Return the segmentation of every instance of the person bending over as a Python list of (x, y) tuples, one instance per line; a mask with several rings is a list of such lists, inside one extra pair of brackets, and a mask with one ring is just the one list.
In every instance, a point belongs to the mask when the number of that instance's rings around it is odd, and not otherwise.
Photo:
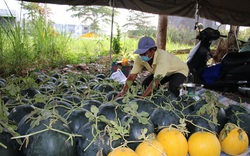
[(142, 95), (142, 99), (152, 93), (154, 89), (161, 85), (166, 84), (164, 83), (169, 82), (169, 86), (168, 90), (174, 94), (177, 98), (179, 95), (180, 85), (186, 80), (188, 73), (188, 66), (176, 56), (162, 49), (158, 49), (153, 38), (145, 36), (140, 39), (138, 43), (138, 49), (133, 54), (140, 54), (136, 58), (134, 62), (133, 68), (132, 68), (124, 86), (121, 92), (118, 93), (115, 99), (122, 96), (126, 94), (127, 90), (128, 90), (135, 80), (138, 74), (145, 67), (151, 74), (142, 82), (142, 86), (146, 88), (145, 92)]

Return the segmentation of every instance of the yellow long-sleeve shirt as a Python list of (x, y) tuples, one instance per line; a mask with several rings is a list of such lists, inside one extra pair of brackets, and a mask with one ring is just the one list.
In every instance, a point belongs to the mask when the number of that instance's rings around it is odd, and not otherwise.
[(142, 61), (139, 55), (136, 59), (135, 59), (133, 67), (130, 73), (131, 74), (138, 74), (143, 68), (144, 66), (150, 73), (154, 74), (154, 76), (155, 78), (159, 76), (162, 77), (169, 76), (175, 73), (180, 73), (186, 76), (188, 75), (188, 67), (186, 63), (185, 63), (176, 56), (168, 52), (158, 48), (154, 55), (154, 59), (151, 67), (148, 62), (146, 62)]

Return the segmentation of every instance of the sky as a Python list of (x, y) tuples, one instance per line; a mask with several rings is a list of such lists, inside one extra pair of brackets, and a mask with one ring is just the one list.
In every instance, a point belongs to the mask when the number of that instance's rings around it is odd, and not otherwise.
[[(52, 11), (52, 13), (49, 18), (51, 20), (55, 23), (57, 24), (61, 24), (80, 25), (85, 25), (81, 23), (81, 19), (71, 17), (72, 12), (67, 12), (66, 10), (71, 7), (68, 5), (61, 5), (51, 4), (47, 4), (47, 7), (51, 9)], [(17, 19), (21, 19), (20, 16), (25, 13), (25, 11), (21, 9), (20, 2), (21, 1), (13, 0), (6, 0), (7, 6), (6, 5), (4, 1), (4, 0), (0, 0), (0, 9), (8, 9), (9, 6), (10, 10), (16, 10), (16, 15)], [(126, 31), (125, 28), (122, 28), (123, 25), (127, 23), (127, 16), (129, 12), (127, 9), (122, 9), (114, 8), (120, 13), (119, 15), (114, 17), (114, 21), (118, 23), (121, 31)], [(111, 25), (111, 21), (109, 26), (109, 24), (101, 24), (101, 28), (105, 34), (111, 34), (111, 29), (112, 29)], [(158, 23), (158, 15), (154, 15), (154, 19), (153, 17), (151, 21), (152, 26), (153, 26), (157, 27)], [(117, 27), (115, 23), (113, 26), (113, 33), (116, 34), (117, 32)]]
[[(70, 12), (65, 11), (71, 6), (65, 5), (47, 4), (48, 7), (52, 9), (52, 14), (50, 18), (50, 19), (56, 23), (61, 24), (77, 24), (75, 25), (81, 24), (81, 21), (79, 19), (70, 17)], [(124, 9), (116, 9), (120, 12), (119, 16), (115, 17), (114, 18), (115, 21), (119, 23), (120, 26), (124, 25), (126, 22), (126, 18), (128, 14), (128, 10)], [(5, 0), (10, 9), (13, 10), (19, 10), (19, 11), (17, 11), (17, 14), (20, 14), (21, 10), (20, 12), (20, 6), (18, 1), (16, 0)], [(0, 9), (7, 9), (7, 7), (3, 0), (0, 0)], [(152, 25), (157, 26), (158, 20), (158, 18), (153, 18), (152, 21)], [(17, 17), (20, 17), (20, 15), (17, 15)]]
[[(48, 7), (52, 9), (52, 14), (50, 18), (53, 21), (58, 24), (68, 24), (81, 25), (81, 20), (78, 20), (80, 19), (70, 17), (71, 13), (66, 11), (70, 6), (66, 5), (47, 4)], [(115, 20), (118, 24), (119, 23), (120, 28), (127, 22), (126, 19), (128, 14), (128, 10), (124, 9), (119, 9), (115, 8), (120, 12), (119, 16), (115, 17), (114, 18), (114, 22)], [(20, 17), (21, 12), (24, 13), (22, 12), (24, 11), (20, 11), (20, 6), (19, 1), (15, 0), (5, 0), (9, 8), (12, 10), (17, 10), (16, 13), (17, 14), (16, 17)], [(154, 26), (157, 27), (158, 23), (158, 17), (156, 14), (153, 19), (152, 17), (151, 23), (153, 27)], [(4, 0), (0, 0), (0, 9), (7, 9), (7, 7), (4, 1)], [(113, 30), (117, 30), (115, 24)], [(248, 27), (239, 27), (242, 29), (246, 28)]]
[[(67, 5), (61, 5), (47, 4), (48, 7), (52, 9), (52, 14), (50, 18), (56, 23), (61, 24), (66, 24), (64, 23), (71, 24), (79, 24), (79, 20), (70, 17), (69, 13), (66, 12), (66, 9), (70, 7)], [(22, 12), (20, 8), (21, 8), (19, 2), (15, 0), (5, 0), (8, 6), (11, 10), (17, 10), (17, 16), (19, 17), (21, 13)], [(0, 9), (7, 9), (7, 7), (5, 3), (4, 4), (4, 0), (0, 0)]]

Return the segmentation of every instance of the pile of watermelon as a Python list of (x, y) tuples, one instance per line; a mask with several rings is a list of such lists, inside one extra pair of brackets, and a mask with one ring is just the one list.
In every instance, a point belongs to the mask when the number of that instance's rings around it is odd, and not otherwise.
[(250, 135), (250, 110), (240, 105), (230, 105), (227, 107), (218, 101), (212, 93), (208, 91), (200, 95), (199, 101), (188, 95), (176, 97), (163, 86), (153, 92), (155, 93), (143, 99), (140, 99), (143, 89), (138, 81), (134, 83), (126, 96), (113, 99), (122, 89), (123, 85), (111, 79), (107, 76), (103, 74), (91, 75), (85, 75), (70, 73), (61, 74), (59, 73), (33, 73), (26, 77), (17, 77), (13, 76), (5, 78), (0, 78), (0, 156), (7, 156), (93, 156), (100, 155), (107, 156), (114, 148), (124, 145), (134, 150), (145, 137), (153, 133), (158, 134), (160, 130), (166, 127), (176, 125), (182, 125), (187, 131), (186, 136), (187, 140), (194, 133), (198, 131), (211, 131), (218, 134), (226, 123), (230, 122), (239, 126)]

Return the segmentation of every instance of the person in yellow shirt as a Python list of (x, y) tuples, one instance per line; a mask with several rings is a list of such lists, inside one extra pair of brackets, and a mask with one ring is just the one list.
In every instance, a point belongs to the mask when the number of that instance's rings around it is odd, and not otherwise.
[(133, 54), (139, 54), (137, 58), (135, 59), (133, 67), (131, 71), (121, 92), (117, 94), (116, 98), (125, 95), (127, 91), (133, 83), (140, 72), (145, 67), (151, 74), (142, 82), (142, 86), (146, 88), (145, 92), (142, 94), (142, 98), (148, 96), (151, 92), (160, 85), (166, 84), (164, 83), (169, 82), (169, 91), (172, 92), (177, 98), (179, 95), (180, 85), (186, 81), (188, 73), (188, 66), (181, 60), (176, 56), (162, 49), (158, 49), (153, 38), (145, 36), (140, 39), (138, 43), (138, 49)]

